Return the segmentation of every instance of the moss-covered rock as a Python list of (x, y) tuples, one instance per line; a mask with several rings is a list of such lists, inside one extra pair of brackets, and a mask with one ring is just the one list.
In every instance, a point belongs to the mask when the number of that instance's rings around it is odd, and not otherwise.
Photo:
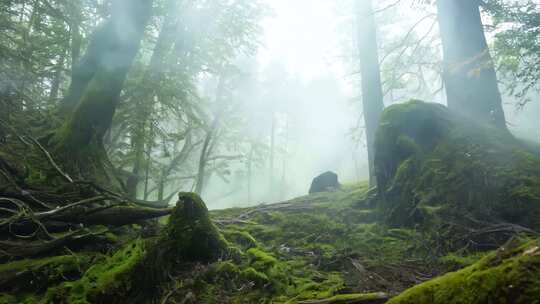
[(540, 159), (526, 150), (526, 146), (507, 132), (493, 127), (482, 125), (454, 114), (442, 105), (426, 103), (419, 101), (412, 101), (388, 107), (382, 115), (376, 141), (375, 166), (381, 200), (380, 206), (386, 220), (391, 226), (411, 226), (418, 223), (432, 221), (440, 214), (439, 218), (450, 217), (465, 219), (466, 215), (478, 220), (489, 222), (500, 221), (513, 223), (540, 230)]
[(204, 261), (202, 262), (214, 261), (224, 256), (228, 253), (228, 249), (227, 242), (219, 232), (209, 217), (208, 210), (201, 198), (196, 193), (180, 193), (178, 202), (174, 211), (166, 228), (166, 237), (173, 247), (178, 256), (193, 261)]
[(389, 301), (389, 304), (460, 304), (464, 303), (471, 304), (496, 303), (529, 304), (540, 303), (540, 240), (525, 242), (527, 243), (516, 246), (505, 246), (472, 265), (456, 272), (449, 273), (443, 276), (414, 287)]

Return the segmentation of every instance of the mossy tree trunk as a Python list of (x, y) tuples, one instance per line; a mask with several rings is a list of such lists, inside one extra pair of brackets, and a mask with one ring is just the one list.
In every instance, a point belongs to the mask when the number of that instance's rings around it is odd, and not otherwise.
[(71, 160), (67, 163), (67, 169), (70, 173), (93, 177), (102, 175), (106, 156), (103, 146), (103, 137), (110, 127), (127, 74), (139, 49), (146, 25), (149, 21), (152, 4), (151, 0), (140, 0), (134, 1), (123, 0), (113, 2), (111, 9), (111, 16), (95, 31), (89, 46), (80, 62), (74, 69), (71, 85), (61, 107), (61, 111), (65, 116), (65, 122), (55, 133), (52, 144), (57, 152), (62, 158)]
[(367, 145), (369, 167), (370, 185), (376, 185), (376, 180), (374, 169), (374, 153), (375, 135), (379, 120), (384, 107), (378, 53), (378, 49), (376, 33), (376, 29), (371, 0), (356, 0), (358, 39), (358, 49), (360, 60), (361, 82), (363, 109), (363, 114), (365, 122), (365, 130)]
[(491, 124), (506, 129), (506, 124), (501, 95), (498, 86), (496, 74), (486, 40), (479, 8), (480, 1), (474, 0), (437, 0), (438, 17), (444, 53), (444, 65), (443, 76), (446, 88), (448, 108), (461, 112), (466, 115), (482, 122)]

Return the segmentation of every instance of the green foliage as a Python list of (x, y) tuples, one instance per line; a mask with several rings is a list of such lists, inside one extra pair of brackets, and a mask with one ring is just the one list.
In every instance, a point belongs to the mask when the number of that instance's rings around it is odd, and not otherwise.
[(539, 90), (538, 81), (540, 78), (540, 74), (537, 68), (534, 67), (538, 65), (540, 50), (540, 46), (538, 42), (538, 35), (540, 32), (540, 8), (537, 2), (529, 0), (518, 1), (488, 0), (485, 6), (487, 12), (491, 14), (493, 18), (494, 26), (501, 29), (495, 34), (495, 42), (493, 47), (498, 70), (509, 92), (519, 100), (517, 106), (521, 107), (530, 101), (528, 93)]

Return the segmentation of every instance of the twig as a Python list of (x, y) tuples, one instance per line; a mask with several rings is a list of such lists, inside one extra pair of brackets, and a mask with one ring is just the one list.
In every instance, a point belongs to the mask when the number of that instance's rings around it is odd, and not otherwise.
[(100, 196), (96, 197), (82, 200), (56, 209), (44, 212), (38, 213), (35, 214), (36, 218), (40, 220), (56, 215), (65, 211), (71, 208), (77, 207), (78, 206), (106, 200), (108, 198), (104, 196)]
[(33, 143), (40, 149), (48, 160), (49, 162), (54, 168), (67, 182), (72, 183), (74, 182), (72, 178), (67, 174), (61, 170), (59, 166), (56, 163), (50, 154), (35, 138), (28, 136)]

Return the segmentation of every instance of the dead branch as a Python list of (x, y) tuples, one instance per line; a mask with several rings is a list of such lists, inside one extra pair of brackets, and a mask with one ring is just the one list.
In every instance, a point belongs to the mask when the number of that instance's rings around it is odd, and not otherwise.
[(73, 183), (74, 182), (72, 178), (66, 173), (62, 171), (62, 170), (57, 164), (54, 160), (50, 153), (34, 138), (29, 136), (27, 137), (34, 143), (44, 155), (52, 166), (59, 174), (62, 177), (69, 183)]
[(331, 298), (325, 299), (313, 300), (299, 301), (298, 304), (336, 304), (340, 303), (345, 304), (375, 304), (384, 303), (389, 300), (389, 296), (385, 293), (380, 292), (378, 293), (370, 294), (366, 294), (348, 295), (350, 299), (345, 299), (342, 297), (336, 296)]
[(91, 212), (83, 214), (79, 214), (77, 218), (79, 222), (88, 225), (122, 226), (135, 223), (142, 221), (165, 216), (171, 214), (173, 210), (172, 208), (164, 209), (148, 208), (124, 206), (117, 206), (95, 212)]
[(99, 202), (103, 201), (107, 199), (107, 197), (103, 196), (100, 196), (96, 197), (82, 200), (56, 209), (44, 212), (37, 213), (35, 214), (35, 218), (39, 220), (43, 220), (50, 217), (57, 215), (70, 209), (73, 208), (83, 205)]
[(76, 231), (67, 233), (62, 236), (49, 241), (43, 241), (43, 240), (23, 242), (13, 241), (0, 241), (0, 260), (6, 259), (31, 257), (54, 250), (67, 245), (71, 242), (76, 241), (103, 234), (109, 231), (106, 228), (96, 232), (92, 232), (85, 229)]

